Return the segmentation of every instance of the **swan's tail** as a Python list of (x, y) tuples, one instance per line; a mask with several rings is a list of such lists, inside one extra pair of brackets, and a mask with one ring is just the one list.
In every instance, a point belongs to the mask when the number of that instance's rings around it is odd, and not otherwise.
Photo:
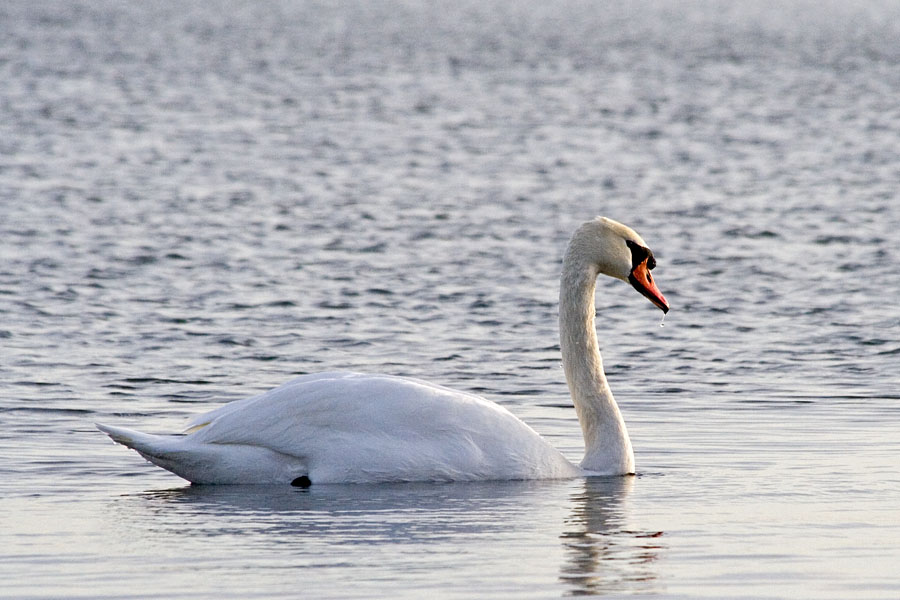
[(114, 441), (136, 451), (152, 462), (151, 457), (161, 457), (167, 453), (178, 450), (177, 437), (146, 434), (135, 430), (95, 423), (96, 428), (108, 435)]
[(116, 442), (136, 451), (148, 461), (194, 483), (230, 484), (243, 483), (289, 483), (300, 476), (309, 474), (304, 460), (259, 446), (236, 444), (203, 443), (188, 435), (153, 435), (125, 428), (96, 423), (96, 427)]
[[(211, 445), (191, 443), (184, 435), (155, 435), (121, 427), (116, 427), (94, 423), (100, 431), (111, 437), (113, 441), (132, 449), (155, 465), (195, 483), (219, 483), (215, 480), (222, 475), (217, 473), (221, 468), (221, 460), (216, 460), (215, 447)], [(199, 466), (205, 463), (214, 467), (205, 471)]]
[[(108, 435), (112, 440), (136, 451), (148, 461), (187, 479), (194, 481), (185, 474), (180, 464), (188, 453), (183, 436), (146, 434), (132, 429), (117, 427), (95, 423), (97, 428)], [(182, 460), (178, 460), (179, 455), (183, 456)]]

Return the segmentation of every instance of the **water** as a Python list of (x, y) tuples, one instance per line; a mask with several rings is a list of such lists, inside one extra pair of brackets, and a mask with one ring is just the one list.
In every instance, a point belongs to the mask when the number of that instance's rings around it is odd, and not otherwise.
[[(544, 598), (580, 594), (674, 598), (900, 598), (900, 491), (898, 421), (900, 166), (900, 9), (875, 0), (856, 3), (627, 3), (457, 3), (440, 7), (392, 1), (343, 6), (309, 3), (4, 3), (0, 9), (0, 570), (0, 596), (12, 598), (355, 598)], [(96, 420), (160, 431), (180, 429), (190, 416), (305, 373), (338, 368), (416, 376), (495, 399), (526, 420), (575, 461), (580, 458), (580, 434), (562, 377), (556, 335), (556, 279), (566, 239), (578, 222), (602, 213), (636, 227), (660, 261), (654, 276), (673, 308), (661, 329), (658, 310), (623, 283), (603, 281), (598, 290), (598, 324), (607, 372), (630, 429), (640, 476), (627, 480), (249, 489), (193, 487), (110, 442), (91, 425)]]

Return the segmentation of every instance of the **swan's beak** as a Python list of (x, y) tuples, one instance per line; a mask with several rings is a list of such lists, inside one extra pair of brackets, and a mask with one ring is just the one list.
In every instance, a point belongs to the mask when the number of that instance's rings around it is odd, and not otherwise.
[(635, 266), (628, 278), (633, 287), (652, 302), (656, 306), (662, 310), (664, 314), (668, 312), (669, 308), (669, 304), (657, 287), (651, 275), (647, 265), (647, 260), (644, 261)]

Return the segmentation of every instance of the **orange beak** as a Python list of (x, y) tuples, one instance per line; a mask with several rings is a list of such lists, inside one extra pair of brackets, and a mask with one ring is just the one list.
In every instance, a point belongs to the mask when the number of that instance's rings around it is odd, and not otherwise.
[(647, 261), (646, 259), (634, 267), (629, 277), (629, 281), (633, 287), (648, 299), (665, 313), (669, 311), (669, 305), (665, 298), (657, 287), (647, 266)]

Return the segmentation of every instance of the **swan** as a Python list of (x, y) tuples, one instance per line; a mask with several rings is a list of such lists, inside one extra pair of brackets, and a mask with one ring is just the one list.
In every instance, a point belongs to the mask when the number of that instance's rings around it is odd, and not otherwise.
[(304, 487), (321, 483), (368, 483), (398, 481), (426, 481), (558, 479), (589, 475), (633, 475), (634, 457), (626, 426), (608, 385), (603, 368), (594, 325), (596, 278), (601, 274), (626, 281), (665, 313), (670, 307), (650, 274), (656, 262), (650, 249), (634, 230), (609, 218), (598, 217), (579, 226), (568, 244), (562, 266), (559, 306), (560, 344), (564, 373), (583, 433), (585, 453), (579, 466), (574, 465), (530, 427), (505, 408), (483, 398), (416, 379), (345, 372), (330, 372), (301, 376), (259, 395), (229, 403), (193, 419), (181, 435), (153, 435), (115, 426), (96, 424), (112, 440), (135, 450), (145, 459), (196, 484), (263, 484), (286, 483)]

